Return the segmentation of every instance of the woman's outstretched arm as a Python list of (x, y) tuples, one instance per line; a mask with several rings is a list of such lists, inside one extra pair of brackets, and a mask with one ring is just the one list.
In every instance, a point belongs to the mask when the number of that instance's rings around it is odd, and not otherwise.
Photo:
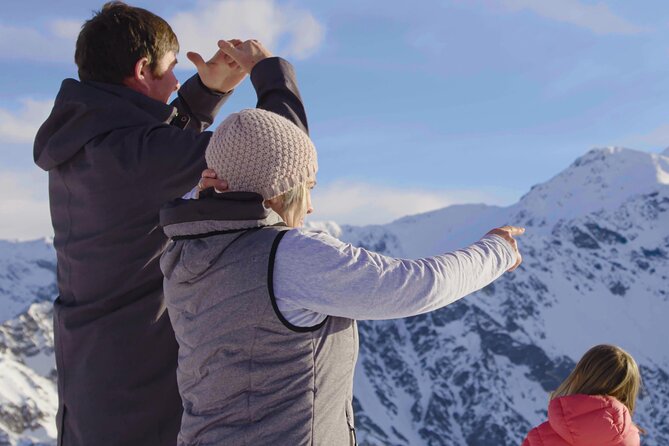
[(518, 257), (512, 245), (499, 235), (489, 234), (469, 247), (441, 255), (415, 260), (392, 258), (347, 244), (325, 233), (306, 230), (291, 230), (286, 233), (277, 248), (274, 267), (274, 292), (278, 308), (287, 320), (296, 326), (311, 326), (330, 315), (358, 319), (388, 319), (412, 316), (438, 309), (488, 285), (517, 263)]

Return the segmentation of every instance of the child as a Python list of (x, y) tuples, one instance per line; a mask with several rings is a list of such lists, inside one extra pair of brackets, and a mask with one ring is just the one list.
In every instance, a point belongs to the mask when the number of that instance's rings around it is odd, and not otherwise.
[(616, 346), (608, 345), (597, 345), (589, 350), (581, 359), (568, 377), (551, 395), (548, 411), (548, 421), (531, 430), (521, 446), (640, 446), (639, 428), (632, 422), (631, 418), (641, 383), (639, 369), (631, 355)]

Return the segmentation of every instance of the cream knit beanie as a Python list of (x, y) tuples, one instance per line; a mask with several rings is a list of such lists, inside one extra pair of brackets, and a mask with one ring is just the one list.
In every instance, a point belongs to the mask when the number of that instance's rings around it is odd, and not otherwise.
[(226, 180), (230, 191), (256, 192), (262, 195), (264, 199), (271, 199), (311, 180), (315, 180), (315, 175), (318, 168), (316, 150), (308, 135), (289, 120), (277, 114), (260, 109), (246, 109), (229, 116), (216, 128), (208, 144), (205, 155), (207, 165), (216, 172), (218, 178)]

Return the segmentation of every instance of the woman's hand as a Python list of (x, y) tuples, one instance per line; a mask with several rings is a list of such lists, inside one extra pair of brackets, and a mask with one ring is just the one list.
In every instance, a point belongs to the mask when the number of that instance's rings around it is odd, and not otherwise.
[(497, 235), (501, 237), (509, 243), (512, 247), (516, 255), (517, 259), (515, 263), (508, 271), (509, 272), (514, 271), (522, 262), (522, 256), (519, 251), (518, 247), (517, 242), (514, 237), (521, 235), (525, 232), (525, 228), (512, 226), (505, 226), (494, 229), (490, 231), (485, 235)]
[(213, 187), (217, 193), (223, 192), (228, 189), (228, 185), (227, 181), (217, 179), (216, 172), (212, 169), (205, 169), (202, 173), (201, 178), (197, 186), (198, 190), (198, 194), (204, 190), (208, 189)]

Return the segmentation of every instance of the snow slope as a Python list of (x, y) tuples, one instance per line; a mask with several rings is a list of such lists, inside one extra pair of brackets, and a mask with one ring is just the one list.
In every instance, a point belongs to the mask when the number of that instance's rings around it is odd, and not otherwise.
[(0, 325), (0, 445), (50, 445), (55, 444), (56, 431), (55, 418), (57, 407), (57, 397), (55, 363), (53, 352), (53, 337), (51, 304), (46, 302), (32, 304), (21, 316)]
[(45, 239), (19, 243), (0, 239), (0, 323), (13, 318), (25, 311), (34, 301), (51, 300), (57, 293), (54, 280), (56, 268), (56, 258), (52, 243), (48, 240)]

